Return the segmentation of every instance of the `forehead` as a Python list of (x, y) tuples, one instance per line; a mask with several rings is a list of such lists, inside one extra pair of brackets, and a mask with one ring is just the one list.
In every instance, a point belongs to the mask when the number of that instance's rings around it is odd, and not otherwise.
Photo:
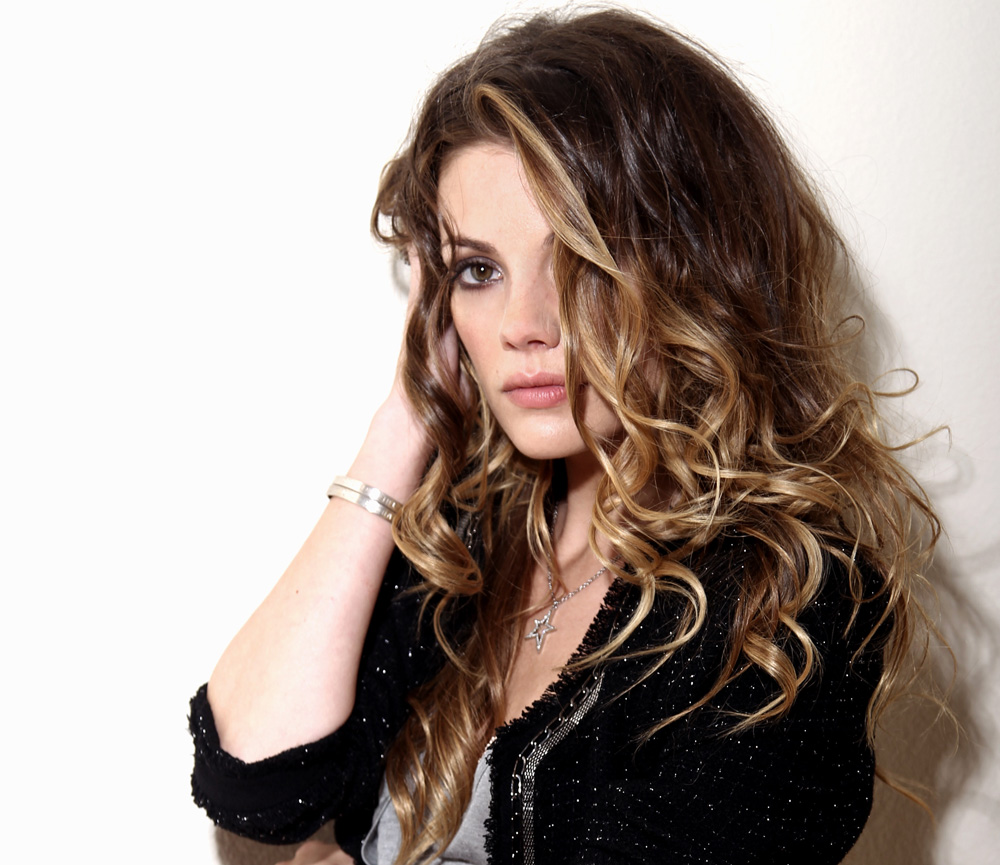
[(523, 166), (512, 148), (497, 143), (484, 143), (461, 148), (447, 159), (442, 170), (438, 187), (438, 214), (442, 229), (442, 240), (446, 242), (448, 229), (459, 237), (488, 239), (492, 242), (520, 232), (543, 229), (549, 231), (548, 224), (536, 203), (525, 176)]

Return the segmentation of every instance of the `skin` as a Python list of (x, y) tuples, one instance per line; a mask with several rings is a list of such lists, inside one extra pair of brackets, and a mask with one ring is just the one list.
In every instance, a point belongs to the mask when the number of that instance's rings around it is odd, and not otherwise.
[[(565, 374), (556, 289), (551, 268), (553, 236), (527, 185), (514, 152), (495, 145), (475, 145), (453, 154), (442, 173), (439, 198), (441, 218), (462, 241), (452, 250), (443, 239), (443, 253), (455, 272), (450, 303), (454, 324), (443, 345), (440, 363), (457, 371), (459, 339), (471, 359), (481, 391), (514, 446), (536, 459), (565, 459), (569, 486), (553, 531), (560, 594), (585, 582), (600, 567), (589, 540), (589, 525), (602, 469), (586, 448), (557, 382)], [(347, 502), (334, 498), (288, 570), (224, 653), (209, 682), (209, 696), (223, 748), (248, 762), (327, 735), (344, 723), (353, 706), (360, 651), (371, 612), (393, 544), (388, 523)], [(431, 449), (407, 400), (398, 369), (389, 397), (377, 413), (350, 473), (404, 501), (417, 486)], [(506, 686), (506, 719), (515, 718), (544, 693), (581, 642), (612, 580), (606, 573), (559, 609), (540, 654), (533, 639), (522, 641)], [(613, 436), (620, 428), (609, 407), (584, 388), (579, 395), (585, 424), (600, 435)], [(311, 840), (298, 849), (292, 865), (334, 864), (352, 861), (337, 846)], [(536, 565), (529, 576), (533, 606), (521, 626), (524, 635), (533, 628), (532, 617), (551, 605), (546, 569)], [(510, 386), (512, 378), (523, 384), (540, 375), (548, 377), (542, 391)], [(419, 266), (412, 255), (411, 302), (419, 291)]]

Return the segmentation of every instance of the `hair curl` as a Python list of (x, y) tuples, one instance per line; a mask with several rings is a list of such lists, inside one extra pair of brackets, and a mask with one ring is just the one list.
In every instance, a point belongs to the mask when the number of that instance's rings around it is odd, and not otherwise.
[[(573, 396), (570, 406), (585, 442), (605, 467), (591, 526), (592, 547), (602, 535), (625, 564), (603, 562), (642, 591), (638, 610), (614, 640), (584, 661), (594, 664), (613, 655), (649, 611), (658, 592), (678, 592), (688, 612), (673, 642), (655, 649), (655, 665), (695, 635), (706, 617), (706, 592), (683, 560), (727, 531), (755, 538), (753, 566), (743, 570), (726, 663), (706, 703), (747, 663), (760, 667), (777, 685), (777, 697), (735, 728), (783, 716), (819, 663), (815, 645), (797, 620), (819, 591), (828, 555), (844, 561), (857, 611), (867, 595), (856, 561), (865, 560), (878, 576), (885, 671), (869, 708), (869, 734), (904, 674), (906, 657), (924, 615), (911, 593), (940, 529), (933, 510), (880, 432), (875, 393), (852, 375), (845, 350), (852, 337), (835, 303), (850, 257), (823, 204), (765, 112), (722, 62), (691, 40), (640, 15), (607, 8), (593, 13), (552, 12), (501, 24), (431, 87), (406, 146), (384, 171), (371, 223), (376, 236), (403, 251), (416, 249), (422, 269), (422, 295), (405, 337), (407, 391), (437, 448), (422, 483), (395, 523), (396, 542), (426, 580), (437, 634), (450, 663), (411, 700), (414, 713), (389, 755), (386, 776), (402, 830), (401, 863), (424, 861), (453, 838), (469, 799), (474, 767), (492, 729), (504, 719), (504, 683), (516, 652), (531, 560), (552, 560), (544, 503), (553, 481), (553, 466), (520, 456), (490, 414), (485, 399), (436, 374), (436, 348), (449, 324), (450, 279), (442, 253), (437, 184), (450, 155), (471, 144), (494, 141), (513, 148), (556, 238), (553, 255), (570, 396), (584, 380), (617, 414), (625, 435), (614, 442), (597, 439), (583, 425)], [(477, 625), (453, 645), (447, 621), (456, 606), (473, 605)], [(483, 555), (474, 558), (455, 527), (473, 519)], [(474, 382), (474, 371), (462, 352), (463, 372)]]

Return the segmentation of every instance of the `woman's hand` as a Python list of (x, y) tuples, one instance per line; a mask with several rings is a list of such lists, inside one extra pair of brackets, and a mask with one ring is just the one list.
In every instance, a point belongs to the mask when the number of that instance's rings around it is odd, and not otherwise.
[(307, 841), (300, 846), (292, 859), (276, 864), (280, 865), (355, 865), (353, 858), (345, 852), (336, 844), (329, 844), (317, 841)]
[[(406, 392), (405, 383), (406, 334), (413, 318), (417, 313), (418, 302), (422, 291), (420, 258), (415, 247), (411, 245), (407, 252), (407, 259), (410, 271), (408, 299), (404, 330), (403, 342), (400, 349), (392, 391), (388, 402), (398, 400), (412, 413)], [(431, 358), (431, 367), (436, 377), (442, 381), (457, 380), (459, 376), (459, 363), (458, 340), (454, 325), (449, 325), (437, 350), (436, 356)]]

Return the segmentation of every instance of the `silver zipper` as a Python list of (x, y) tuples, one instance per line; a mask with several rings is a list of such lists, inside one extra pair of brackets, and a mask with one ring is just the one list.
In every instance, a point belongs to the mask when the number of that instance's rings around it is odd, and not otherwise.
[(520, 753), (516, 761), (512, 779), (511, 795), (513, 800), (521, 799), (522, 812), (523, 862), (527, 865), (535, 865), (534, 839), (534, 823), (533, 814), (535, 790), (535, 776), (538, 767), (549, 752), (573, 730), (596, 704), (605, 674), (602, 669), (593, 672), (560, 713), (547, 724)]

